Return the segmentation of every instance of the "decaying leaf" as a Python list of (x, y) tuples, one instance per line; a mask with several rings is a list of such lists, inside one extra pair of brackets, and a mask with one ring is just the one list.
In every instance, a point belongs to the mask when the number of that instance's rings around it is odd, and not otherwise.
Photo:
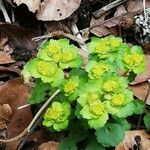
[(10, 122), (13, 114), (11, 107), (10, 108), (9, 104), (0, 104), (0, 130), (4, 129), (5, 127), (6, 129), (6, 124)]
[[(130, 87), (132, 90), (134, 94), (138, 99), (143, 100), (145, 99), (148, 89), (148, 83), (147, 82), (143, 82), (135, 85), (131, 85)], [(146, 104), (150, 105), (150, 96), (149, 96), (146, 102)]]
[[(32, 54), (37, 47), (37, 43), (36, 43), (33, 41), (31, 41), (32, 38), (36, 36), (37, 36), (39, 35), (31, 30), (20, 27), (16, 25), (8, 24), (0, 24), (0, 38), (1, 44), (0, 42), (1, 48), (4, 51), (6, 51), (4, 47), (5, 46), (9, 45), (9, 47), (13, 49), (13, 51), (16, 49), (20, 48), (20, 54), (21, 52), (23, 56), (23, 51), (21, 50), (26, 49), (27, 49), (27, 50), (32, 52)], [(27, 53), (29, 53), (28, 51)], [(7, 51), (8, 53), (8, 50)]]
[(42, 0), (14, 0), (15, 3), (19, 6), (19, 5), (24, 3), (25, 4), (27, 5), (30, 11), (34, 12), (39, 9), (41, 1)]
[(46, 21), (50, 21), (54, 20), (56, 21), (64, 19), (68, 17), (80, 6), (81, 0), (70, 0), (72, 1), (64, 0), (44, 0), (42, 3), (40, 8), (37, 14), (37, 18), (40, 20)]
[[(14, 137), (22, 132), (29, 124), (32, 118), (32, 114), (29, 106), (18, 110), (18, 107), (28, 104), (27, 103), (30, 92), (30, 86), (28, 85), (23, 84), (23, 82), (20, 78), (16, 78), (8, 81), (4, 84), (0, 86), (0, 103), (3, 104), (9, 104), (14, 114), (10, 122), (7, 126), (7, 130), (8, 136), (7, 138), (11, 138)], [(8, 143), (7, 145), (7, 149), (16, 149), (20, 141), (15, 141), (17, 142)]]
[(136, 130), (134, 131), (127, 131), (126, 134), (124, 141), (118, 145), (115, 149), (116, 150), (130, 150), (128, 149), (133, 150), (135, 150), (135, 147), (137, 147), (136, 140), (135, 142), (135, 137), (139, 138), (140, 139), (142, 140), (138, 142), (141, 143), (137, 146), (139, 146), (141, 150), (149, 150), (150, 148), (150, 135), (148, 134), (143, 130)]
[(4, 52), (0, 52), (0, 66), (1, 64), (5, 64), (14, 63), (16, 61), (11, 58), (10, 54)]
[(129, 13), (141, 10), (143, 7), (143, 5), (142, 0), (128, 0), (127, 5), (127, 9)]
[(41, 144), (38, 150), (59, 150), (59, 143), (58, 142), (50, 141), (49, 142)]

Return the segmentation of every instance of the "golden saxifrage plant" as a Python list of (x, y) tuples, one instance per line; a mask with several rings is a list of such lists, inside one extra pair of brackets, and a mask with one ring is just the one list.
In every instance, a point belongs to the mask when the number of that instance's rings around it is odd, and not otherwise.
[(83, 58), (79, 55), (77, 47), (71, 43), (68, 39), (50, 40), (41, 45), (36, 58), (31, 59), (24, 67), (22, 72), (25, 81), (29, 81), (29, 77), (33, 77), (36, 81), (35, 87), (33, 88), (31, 96), (29, 100), (30, 104), (36, 104), (46, 100), (46, 96), (52, 94), (56, 89), (60, 89), (61, 91), (54, 99), (45, 113), (43, 119), (43, 125), (47, 127), (52, 132), (58, 132), (63, 130), (68, 134), (62, 139), (60, 139), (60, 149), (70, 150), (68, 148), (79, 149), (78, 143), (84, 141), (84, 144), (79, 147), (85, 149), (90, 150), (90, 148), (103, 150), (106, 147), (116, 146), (118, 144), (124, 139), (125, 131), (130, 129), (130, 124), (128, 123), (126, 118), (134, 114), (139, 114), (144, 112), (144, 106), (141, 101), (134, 99), (132, 91), (128, 87), (129, 82), (131, 82), (136, 75), (142, 73), (145, 69), (145, 57), (140, 46), (133, 46), (131, 47), (124, 43), (120, 37), (109, 36), (102, 38), (93, 37), (87, 45), (87, 49), (89, 53), (88, 61), (86, 65), (83, 65)]

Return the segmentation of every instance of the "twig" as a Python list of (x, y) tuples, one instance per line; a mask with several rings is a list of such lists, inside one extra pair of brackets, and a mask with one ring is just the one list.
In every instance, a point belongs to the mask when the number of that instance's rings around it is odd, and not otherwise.
[(31, 133), (32, 133), (41, 122), (43, 118), (41, 115), (36, 121), (34, 125), (32, 127), (30, 131), (30, 133), (29, 131), (21, 142), (18, 148), (16, 149), (18, 150), (22, 150), (23, 147)]
[(40, 36), (33, 38), (32, 39), (32, 40), (37, 41), (47, 38), (55, 37), (62, 36), (66, 37), (72, 40), (81, 44), (84, 44), (84, 40), (76, 37), (76, 36), (66, 33), (65, 33), (61, 31), (55, 31), (57, 32), (53, 32), (51, 33), (46, 35)]
[[(148, 98), (150, 94), (150, 79), (148, 79), (148, 88), (146, 96), (144, 100), (144, 104), (146, 105)], [(139, 129), (142, 119), (143, 115), (142, 113), (139, 118), (137, 126), (137, 131)]]
[(51, 101), (52, 99), (60, 93), (60, 92), (59, 88), (58, 90), (56, 90), (54, 94), (47, 100), (37, 113), (31, 122), (28, 126), (22, 133), (15, 137), (11, 139), (5, 139), (7, 140), (0, 139), (0, 142), (2, 142), (6, 143), (16, 141), (20, 139), (26, 135), (26, 134), (30, 132), (32, 127), (35, 123), (38, 118), (40, 117), (42, 113)]
[(106, 23), (113, 21), (115, 19), (117, 19), (123, 17), (127, 15), (134, 15), (138, 13), (143, 11), (143, 9), (141, 9), (139, 10), (131, 13), (127, 13), (129, 12), (123, 14), (119, 16), (114, 16), (116, 17), (111, 18), (99, 23), (91, 25), (91, 26), (80, 31), (82, 34), (89, 32), (90, 30), (96, 27), (104, 25)]
[(0, 8), (3, 13), (5, 20), (7, 23), (11, 23), (11, 21), (9, 17), (6, 9), (4, 4), (2, 0), (0, 0)]
[(125, 2), (126, 1), (128, 0), (117, 0), (107, 5), (93, 13), (94, 17), (99, 17), (109, 10)]

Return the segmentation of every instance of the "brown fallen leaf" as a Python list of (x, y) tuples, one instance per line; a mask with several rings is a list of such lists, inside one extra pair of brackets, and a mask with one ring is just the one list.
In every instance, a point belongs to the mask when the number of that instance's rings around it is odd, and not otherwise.
[(39, 20), (48, 21), (54, 21), (54, 20), (56, 21), (64, 19), (68, 17), (80, 6), (81, 0), (70, 0), (72, 1), (64, 0), (44, 0), (41, 5), (40, 9), (38, 10), (37, 17)]
[(136, 76), (135, 80), (130, 84), (132, 85), (137, 84), (148, 80), (150, 77), (150, 55), (146, 55), (146, 70), (145, 68), (146, 71), (145, 72), (141, 74)]
[[(14, 114), (12, 118), (10, 123), (7, 126), (7, 131), (8, 135), (7, 137), (8, 139), (16, 136), (22, 132), (29, 124), (31, 122), (32, 116), (30, 106), (23, 108), (18, 110), (18, 107), (21, 106), (26, 105), (27, 103), (30, 92), (30, 86), (28, 85), (23, 84), (23, 82), (20, 78), (16, 78), (8, 81), (4, 84), (0, 86), (0, 104), (9, 104), (12, 109)], [(17, 147), (20, 142), (21, 141), (17, 141), (15, 142), (7, 143), (7, 149), (10, 150), (16, 150)]]
[(8, 67), (0, 66), (0, 71), (1, 75), (3, 73), (9, 73), (16, 74), (16, 76), (19, 76), (21, 74), (21, 70), (18, 68), (12, 66)]
[(11, 58), (10, 54), (4, 52), (0, 52), (0, 65), (4, 64), (8, 64), (13, 63), (16, 61)]
[(59, 150), (59, 143), (58, 142), (50, 141), (46, 143), (44, 143), (40, 145), (38, 150)]
[(143, 130), (136, 130), (132, 131), (127, 131), (126, 134), (124, 141), (117, 146), (116, 146), (115, 150), (127, 150), (131, 149), (129, 150), (134, 150), (134, 145), (136, 145), (136, 141), (133, 139), (137, 136), (140, 136), (141, 140), (140, 142), (141, 150), (150, 150), (150, 135), (148, 134)]
[(10, 108), (9, 104), (0, 104), (0, 130), (4, 129), (5, 127), (6, 129), (6, 124), (10, 122), (13, 114), (11, 107)]
[[(130, 87), (133, 92), (133, 93), (138, 99), (143, 100), (145, 99), (148, 89), (148, 85), (149, 86), (147, 82), (143, 82), (138, 84), (132, 85), (130, 85)], [(150, 95), (147, 100), (146, 104), (150, 105)]]
[[(97, 26), (91, 29), (90, 32), (96, 35), (96, 36), (100, 36), (99, 37), (108, 35), (112, 33), (115, 35), (118, 35), (118, 28), (116, 31), (116, 28), (112, 28), (110, 27), (114, 26), (114, 22), (110, 22), (106, 23), (106, 27), (105, 24), (101, 25), (102, 26)], [(105, 21), (105, 19), (108, 14), (109, 13), (105, 14), (99, 18), (96, 18), (92, 17), (91, 19), (90, 26), (95, 26), (93, 25), (99, 24)], [(115, 25), (116, 27), (116, 24)]]
[(130, 14), (132, 12), (139, 11), (142, 7), (143, 9), (143, 4), (142, 0), (128, 0), (127, 3), (127, 10)]
[(118, 6), (116, 11), (114, 15), (115, 16), (119, 16), (125, 13), (127, 13), (126, 9), (125, 9), (124, 5), (119, 5), (121, 6)]
[(0, 44), (1, 48), (4, 52), (8, 52), (9, 54), (16, 51), (20, 51), (20, 53), (18, 53), (17, 57), (19, 57), (19, 55), (23, 57), (28, 57), (25, 55), (31, 55), (30, 57), (35, 54), (35, 49), (36, 49), (38, 45), (34, 41), (30, 40), (34, 37), (38, 36), (39, 35), (31, 30), (20, 27), (16, 25), (8, 24), (0, 24)]

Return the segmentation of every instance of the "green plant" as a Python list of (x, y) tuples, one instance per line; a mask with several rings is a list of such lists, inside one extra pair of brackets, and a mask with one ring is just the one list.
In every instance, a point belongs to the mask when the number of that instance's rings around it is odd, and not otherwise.
[[(67, 39), (51, 40), (43, 44), (39, 50), (37, 57), (30, 60), (24, 67), (22, 73), (26, 82), (32, 77), (37, 80), (35, 88), (33, 88), (29, 102), (32, 104), (41, 102), (45, 100), (46, 94), (49, 95), (56, 89), (60, 89), (61, 91), (44, 114), (44, 118), (43, 125), (47, 127), (51, 130), (60, 131), (65, 129), (69, 136), (61, 140), (60, 145), (60, 149), (73, 149), (73, 150), (77, 149), (77, 143), (83, 141), (89, 145), (83, 144), (82, 147), (88, 149), (94, 147), (104, 149), (104, 147), (114, 146), (123, 140), (126, 130), (129, 130), (130, 126), (126, 119), (126, 117), (136, 114), (144, 113), (144, 108), (142, 103), (134, 99), (132, 91), (128, 89), (128, 85), (135, 76), (135, 74), (142, 73), (145, 69), (145, 57), (140, 47), (138, 46), (129, 47), (126, 43), (123, 43), (121, 38), (112, 36), (109, 36), (104, 38), (92, 38), (90, 42), (86, 45), (89, 52), (88, 62), (84, 65), (81, 57), (78, 53), (78, 48), (72, 44)], [(75, 133), (71, 131), (76, 128), (76, 132), (81, 132), (77, 128), (82, 128), (83, 133), (83, 137), (79, 136), (74, 136), (77, 138), (72, 138)], [(40, 94), (36, 94), (39, 90)], [(75, 124), (71, 122), (73, 122), (78, 122)]]

